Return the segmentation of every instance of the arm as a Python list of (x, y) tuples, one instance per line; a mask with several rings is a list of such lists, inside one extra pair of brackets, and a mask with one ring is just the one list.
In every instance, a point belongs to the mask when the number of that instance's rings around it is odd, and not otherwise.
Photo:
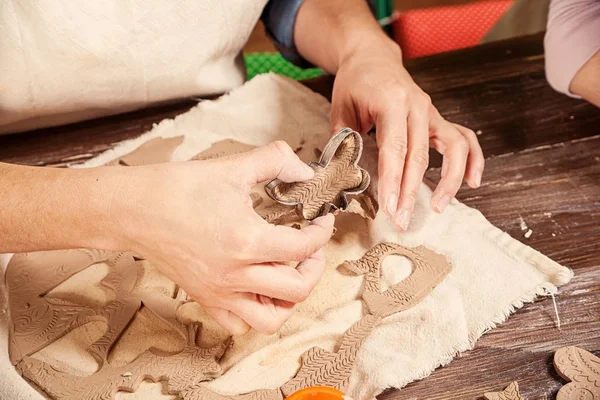
[(460, 187), (464, 177), (470, 187), (479, 187), (484, 166), (483, 154), (473, 131), (445, 120), (432, 104), (430, 99), (413, 80), (403, 65), (402, 52), (398, 45), (386, 36), (372, 16), (365, 0), (305, 0), (297, 15), (294, 32), (296, 49), (307, 60), (336, 75), (333, 91), (331, 121), (333, 131), (346, 125), (364, 134), (376, 126), (379, 151), (379, 203), (399, 229), (407, 229), (416, 201), (419, 188), (428, 165), (429, 146), (433, 147), (445, 156), (442, 177), (432, 196), (431, 205), (438, 212), (443, 211)]
[(0, 163), (0, 241), (0, 253), (89, 247), (114, 250), (118, 250), (118, 244), (107, 233), (112, 231), (109, 206), (111, 202), (110, 193), (114, 193), (123, 175), (124, 169), (103, 168), (74, 170), (20, 166)]
[(546, 55), (546, 75), (551, 86), (558, 91), (574, 97), (581, 97), (600, 107), (600, 0), (553, 0), (550, 7), (547, 30), (544, 42)]
[[(213, 160), (158, 164), (138, 167), (106, 167), (86, 169), (35, 168), (0, 164), (0, 252), (16, 252), (45, 249), (96, 248), (115, 251), (128, 250), (141, 255), (181, 287), (220, 324), (234, 334), (243, 334), (252, 327), (263, 333), (272, 334), (292, 315), (295, 304), (304, 300), (319, 281), (325, 269), (325, 259), (321, 248), (328, 242), (333, 230), (333, 216), (329, 215), (317, 219), (301, 230), (283, 226), (270, 225), (253, 211), (250, 189), (256, 184), (276, 177), (287, 182), (305, 180), (313, 177), (314, 171), (300, 160), (289, 146), (280, 141), (244, 154)], [(300, 262), (296, 267), (290, 266), (287, 261)]]

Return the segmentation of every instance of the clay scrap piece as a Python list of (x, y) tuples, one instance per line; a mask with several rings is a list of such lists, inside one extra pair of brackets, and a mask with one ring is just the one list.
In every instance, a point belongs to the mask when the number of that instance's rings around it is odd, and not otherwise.
[(483, 394), (486, 400), (525, 400), (521, 395), (519, 391), (518, 383), (514, 380), (503, 392), (491, 392)]
[(137, 149), (110, 162), (106, 165), (114, 165), (135, 166), (161, 163), (170, 161), (173, 153), (178, 146), (183, 142), (184, 137), (182, 136), (168, 138), (156, 137), (140, 145)]
[(368, 172), (357, 166), (362, 153), (362, 139), (360, 134), (348, 128), (344, 128), (332, 137), (325, 148), (318, 163), (309, 164), (315, 171), (314, 178), (303, 182), (286, 183), (276, 179), (267, 183), (265, 190), (270, 197), (277, 202), (289, 206), (295, 206), (299, 216), (306, 220), (310, 221), (331, 211), (338, 209), (345, 210), (348, 206), (347, 195), (356, 195), (365, 191), (369, 185), (370, 179)]
[(600, 359), (589, 352), (574, 346), (560, 348), (554, 355), (553, 363), (556, 371), (561, 377), (570, 382), (561, 388), (557, 395), (556, 400), (574, 400), (578, 399), (595, 400), (600, 400)]
[[(177, 320), (176, 310), (186, 299), (185, 293), (179, 288), (175, 298), (154, 292), (138, 292), (134, 290), (137, 278), (137, 269), (133, 253), (117, 253), (93, 250), (73, 250), (18, 254), (13, 257), (7, 268), (6, 277), (11, 317), (9, 354), (18, 371), (27, 379), (34, 383), (55, 400), (77, 399), (86, 400), (113, 399), (117, 391), (135, 391), (144, 379), (167, 381), (170, 394), (175, 394), (184, 389), (222, 374), (218, 362), (230, 343), (222, 343), (208, 349), (197, 347), (199, 325), (184, 325)], [(187, 341), (183, 351), (173, 355), (161, 354), (148, 350), (143, 352), (129, 364), (113, 367), (107, 362), (109, 353), (125, 331), (142, 304)], [(44, 348), (75, 329), (93, 321), (103, 321), (108, 328), (103, 335), (86, 349), (98, 362), (100, 367), (97, 373), (85, 377), (72, 375), (59, 371), (50, 365), (32, 357), (32, 354)], [(88, 306), (44, 295), (79, 272), (97, 263), (107, 263), (110, 272), (99, 283), (115, 292), (116, 299), (104, 306)]]
[(202, 384), (198, 384), (179, 393), (182, 400), (283, 400), (283, 396), (280, 390), (259, 390), (245, 394), (233, 396), (224, 396), (214, 392), (206, 387)]
[(225, 156), (249, 151), (255, 148), (255, 146), (250, 145), (231, 139), (223, 139), (225, 140), (218, 141), (214, 143), (207, 149), (193, 157), (192, 160), (208, 160), (218, 158)]
[(364, 341), (382, 319), (380, 315), (366, 315), (349, 329), (343, 336), (340, 347), (336, 353), (332, 353), (321, 348), (313, 347), (303, 356), (302, 365), (296, 376), (280, 388), (286, 397), (299, 390), (313, 386), (326, 386), (335, 388), (343, 392), (347, 389), (349, 382), (360, 347)]
[[(409, 248), (393, 243), (380, 243), (369, 250), (361, 259), (354, 261), (347, 261), (341, 265), (357, 274), (366, 274), (362, 297), (366, 304), (368, 313), (345, 333), (335, 354), (320, 348), (314, 347), (303, 356), (302, 365), (297, 375), (280, 388), (286, 397), (295, 391), (312, 386), (327, 386), (335, 388), (343, 392), (347, 389), (358, 353), (364, 341), (381, 321), (385, 317), (411, 308), (424, 299), (450, 272), (451, 267), (446, 258), (424, 247)], [(410, 276), (381, 293), (381, 265), (386, 256), (394, 254), (404, 256), (411, 260), (414, 267)]]
[[(449, 273), (451, 269), (451, 265), (444, 256), (436, 253), (425, 247), (409, 248), (393, 243), (386, 242), (375, 245), (361, 259), (354, 261), (347, 261), (341, 265), (356, 275), (366, 274), (365, 285), (362, 296), (371, 314), (379, 314), (385, 317), (409, 309), (424, 299)], [(400, 255), (408, 258), (413, 263), (413, 270), (410, 276), (389, 288), (386, 292), (381, 293), (381, 268), (383, 260), (390, 255)]]

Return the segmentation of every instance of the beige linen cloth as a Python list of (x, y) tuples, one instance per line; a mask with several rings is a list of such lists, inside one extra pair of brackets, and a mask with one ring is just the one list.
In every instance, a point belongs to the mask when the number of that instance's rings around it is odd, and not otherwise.
[[(276, 335), (264, 336), (253, 331), (236, 339), (221, 361), (225, 374), (206, 385), (222, 395), (234, 395), (260, 389), (277, 388), (294, 376), (300, 367), (300, 356), (314, 345), (333, 352), (342, 334), (363, 316), (364, 305), (358, 298), (363, 280), (363, 276), (349, 276), (336, 268), (345, 260), (359, 258), (374, 245), (383, 241), (391, 241), (410, 247), (422, 245), (446, 256), (452, 264), (452, 271), (422, 302), (407, 311), (385, 318), (366, 340), (360, 350), (347, 394), (357, 400), (370, 399), (390, 387), (400, 388), (412, 381), (426, 377), (436, 368), (450, 362), (457, 353), (472, 348), (480, 336), (503, 321), (518, 308), (540, 295), (554, 293), (571, 279), (573, 273), (493, 226), (477, 211), (454, 200), (443, 214), (437, 214), (430, 209), (431, 190), (423, 184), (410, 229), (406, 233), (396, 232), (387, 216), (380, 212), (373, 222), (348, 213), (336, 217), (337, 233), (326, 247), (327, 269), (322, 280), (310, 296)], [(125, 154), (152, 138), (184, 136), (183, 142), (172, 155), (172, 160), (187, 160), (219, 140), (230, 139), (257, 146), (282, 138), (294, 148), (303, 145), (299, 155), (306, 161), (314, 160), (314, 147), (322, 149), (328, 138), (330, 105), (324, 98), (297, 83), (275, 75), (262, 75), (215, 101), (203, 101), (190, 111), (171, 120), (165, 120), (137, 139), (126, 142), (86, 163), (83, 167), (99, 166)], [(7, 323), (5, 315), (0, 326), (0, 399), (40, 399), (15, 372), (7, 358)], [(121, 340), (118, 358), (129, 359), (140, 352), (140, 341), (158, 341), (159, 328), (126, 333)], [(213, 344), (226, 338), (225, 332), (207, 318), (198, 305), (192, 304), (184, 313), (188, 319), (201, 321), (205, 324), (204, 344)], [(383, 264), (383, 279), (389, 286), (410, 275), (411, 265), (407, 259), (390, 256)], [(36, 356), (49, 362), (68, 354), (84, 354), (83, 340), (74, 340), (73, 336)], [(121, 399), (165, 399), (174, 397), (160, 393), (160, 384), (144, 384), (135, 394), (118, 394)], [(375, 145), (372, 137), (366, 137), (363, 164), (376, 179)], [(82, 357), (63, 361), (74, 368), (84, 363)], [(92, 335), (89, 329), (74, 335)]]

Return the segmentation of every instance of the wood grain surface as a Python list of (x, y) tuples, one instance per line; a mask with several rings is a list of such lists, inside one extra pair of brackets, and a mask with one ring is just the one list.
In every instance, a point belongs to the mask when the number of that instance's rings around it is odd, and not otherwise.
[[(574, 270), (576, 275), (570, 284), (562, 288), (556, 298), (561, 321), (561, 330), (557, 329), (553, 304), (551, 298), (544, 298), (526, 306), (478, 341), (474, 350), (459, 355), (450, 365), (438, 369), (428, 378), (382, 395), (380, 399), (393, 400), (426, 399), (481, 399), (484, 392), (501, 391), (512, 381), (518, 381), (521, 393), (529, 400), (552, 399), (565, 382), (555, 372), (552, 366), (553, 352), (561, 346), (576, 345), (600, 356), (600, 110), (583, 101), (572, 99), (554, 92), (545, 82), (542, 35), (536, 35), (409, 61), (407, 66), (417, 82), (431, 95), (434, 103), (446, 118), (481, 132), (479, 138), (486, 155), (486, 168), (482, 187), (474, 191), (464, 186), (457, 199), (482, 211), (491, 222), (518, 239)], [(195, 103), (191, 99), (175, 104), (72, 125), (16, 135), (0, 136), (0, 161), (36, 165), (58, 166), (87, 159), (111, 147), (118, 141), (134, 137), (150, 129), (153, 123), (186, 111)], [(330, 98), (333, 77), (325, 77), (306, 82), (307, 86)], [(440, 157), (432, 157), (428, 178), (436, 182), (439, 177)], [(533, 231), (529, 238), (525, 238), (522, 224)]]

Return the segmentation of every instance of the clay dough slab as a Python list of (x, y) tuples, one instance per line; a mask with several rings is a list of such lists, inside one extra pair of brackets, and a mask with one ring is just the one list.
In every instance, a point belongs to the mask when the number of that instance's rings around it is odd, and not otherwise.
[(366, 190), (370, 182), (370, 176), (366, 171), (358, 166), (358, 162), (362, 153), (362, 139), (359, 133), (346, 128), (334, 135), (325, 148), (319, 162), (309, 164), (315, 171), (314, 177), (308, 181), (288, 183), (276, 179), (268, 183), (265, 188), (268, 195), (277, 202), (289, 206), (296, 206), (298, 215), (304, 219), (309, 221), (326, 214), (332, 209), (346, 209), (348, 205), (347, 194), (358, 194)]
[[(451, 271), (451, 264), (444, 256), (436, 253), (422, 246), (415, 248), (409, 248), (393, 243), (384, 242), (376, 245), (368, 251), (361, 259), (354, 261), (346, 261), (342, 266), (356, 274), (366, 274), (365, 285), (362, 296), (371, 314), (378, 314), (384, 317), (409, 309), (424, 299)], [(394, 285), (384, 292), (381, 291), (381, 269), (383, 260), (390, 255), (399, 255), (407, 258), (413, 263), (413, 270), (410, 276)]]
[(255, 146), (249, 145), (235, 140), (229, 139), (225, 139), (214, 143), (207, 149), (193, 157), (192, 160), (206, 160), (218, 158), (225, 156), (249, 151), (255, 148)]
[(521, 395), (519, 391), (518, 383), (515, 381), (510, 384), (504, 391), (500, 392), (491, 392), (483, 394), (486, 400), (525, 400)]
[(182, 135), (177, 137), (168, 138), (156, 137), (144, 143), (135, 150), (107, 164), (108, 165), (116, 165), (135, 166), (161, 163), (170, 161), (173, 153), (178, 146), (183, 142), (184, 138)]
[[(7, 268), (6, 277), (11, 315), (10, 338), (10, 356), (18, 371), (28, 380), (34, 383), (53, 399), (109, 400), (114, 398), (117, 391), (135, 391), (144, 379), (167, 381), (168, 389), (171, 394), (176, 394), (203, 381), (211, 379), (221, 374), (221, 368), (218, 362), (228, 346), (227, 341), (206, 350), (197, 346), (199, 325), (182, 325), (176, 318), (177, 307), (185, 301), (185, 294), (180, 289), (175, 298), (155, 292), (142, 292), (134, 291), (137, 278), (137, 268), (132, 254), (80, 249), (72, 250), (18, 254), (13, 257)], [(173, 355), (158, 354), (150, 350), (144, 351), (128, 364), (116, 367), (111, 366), (108, 362), (109, 353), (131, 322), (142, 304), (187, 341), (183, 351)], [(73, 330), (93, 321), (102, 321), (108, 326), (103, 336), (85, 349), (99, 362), (100, 370), (89, 376), (75, 376), (58, 370), (50, 365), (31, 357), (33, 353), (49, 345)], [(115, 292), (116, 299), (104, 306), (96, 307), (45, 296), (48, 292), (79, 272), (97, 263), (107, 263), (110, 272), (99, 283)]]
[(556, 400), (600, 400), (600, 359), (591, 353), (577, 347), (570, 346), (562, 348), (555, 352), (553, 363), (556, 371), (561, 377), (570, 382), (562, 388), (557, 395)]

